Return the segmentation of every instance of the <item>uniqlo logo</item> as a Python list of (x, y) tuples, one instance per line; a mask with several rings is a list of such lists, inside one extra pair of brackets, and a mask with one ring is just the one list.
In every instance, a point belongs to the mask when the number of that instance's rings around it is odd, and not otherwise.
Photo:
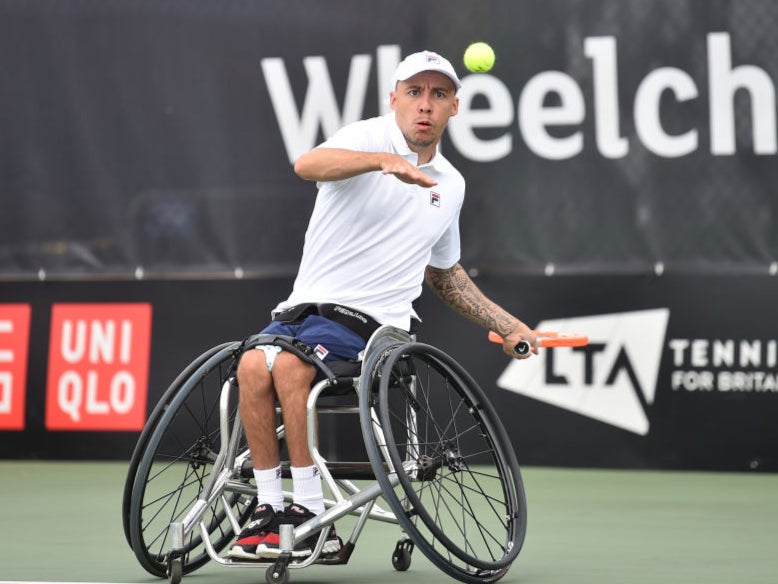
[(26, 378), (31, 307), (27, 304), (0, 304), (0, 430), (24, 430)]
[(50, 430), (104, 430), (108, 431), (141, 430), (144, 424), (147, 398), (148, 371), (151, 335), (151, 304), (133, 304), (54, 304), (52, 310), (46, 407), (46, 427)]

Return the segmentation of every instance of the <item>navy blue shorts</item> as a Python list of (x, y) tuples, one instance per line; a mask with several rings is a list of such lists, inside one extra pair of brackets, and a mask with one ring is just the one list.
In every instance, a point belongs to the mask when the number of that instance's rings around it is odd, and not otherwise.
[(286, 323), (274, 321), (261, 332), (268, 334), (284, 335), (296, 338), (313, 348), (323, 361), (343, 361), (358, 360), (359, 353), (365, 348), (366, 344), (362, 337), (345, 326), (318, 315), (312, 315), (297, 323)]

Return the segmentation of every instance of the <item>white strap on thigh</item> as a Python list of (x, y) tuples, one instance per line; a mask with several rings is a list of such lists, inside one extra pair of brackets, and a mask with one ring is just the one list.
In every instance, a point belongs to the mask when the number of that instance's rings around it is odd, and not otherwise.
[(272, 372), (273, 366), (276, 358), (278, 354), (282, 351), (281, 347), (274, 345), (259, 345), (254, 348), (261, 350), (265, 353), (266, 362), (267, 366), (269, 372)]

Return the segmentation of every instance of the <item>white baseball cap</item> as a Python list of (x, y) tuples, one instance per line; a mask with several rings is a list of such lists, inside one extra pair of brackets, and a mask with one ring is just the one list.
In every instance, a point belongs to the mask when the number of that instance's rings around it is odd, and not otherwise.
[(406, 80), (423, 71), (436, 71), (444, 74), (450, 78), (455, 84), (456, 90), (460, 89), (462, 85), (453, 67), (449, 61), (437, 53), (426, 50), (409, 55), (400, 63), (391, 79), (391, 89), (395, 90), (398, 82)]

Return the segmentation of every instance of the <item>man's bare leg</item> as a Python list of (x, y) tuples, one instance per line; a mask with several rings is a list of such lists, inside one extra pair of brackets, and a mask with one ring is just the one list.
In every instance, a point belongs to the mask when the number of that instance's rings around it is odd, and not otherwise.
[(272, 375), (275, 387), (281, 407), (286, 435), (286, 442), (292, 467), (307, 467), (314, 464), (309, 452), (307, 440), (307, 424), (306, 407), (311, 385), (316, 373), (314, 366), (304, 362), (296, 356), (288, 352), (282, 352), (277, 356)]
[(240, 392), (240, 413), (252, 458), (254, 469), (268, 469), (277, 467), (280, 463), (278, 441), (276, 433), (277, 420), (275, 410), (275, 394), (272, 377), (268, 370), (264, 350), (252, 349), (242, 354), (237, 373)]

